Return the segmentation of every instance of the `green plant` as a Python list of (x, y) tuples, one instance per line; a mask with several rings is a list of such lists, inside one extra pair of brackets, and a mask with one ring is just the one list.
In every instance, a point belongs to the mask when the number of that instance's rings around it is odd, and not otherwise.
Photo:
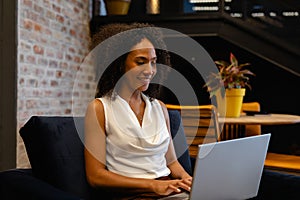
[(230, 64), (226, 61), (221, 60), (219, 61), (215, 61), (215, 63), (220, 71), (217, 73), (213, 73), (213, 72), (209, 74), (207, 81), (204, 87), (207, 87), (208, 91), (209, 93), (210, 91), (210, 97), (214, 96), (218, 90), (219, 91), (222, 88), (228, 89), (233, 88), (243, 88), (247, 87), (251, 90), (251, 86), (249, 83), (249, 77), (247, 76), (251, 75), (255, 76), (255, 74), (249, 70), (244, 68), (245, 67), (250, 65), (250, 63), (247, 63), (239, 64), (237, 59), (236, 58), (233, 53), (230, 53)]

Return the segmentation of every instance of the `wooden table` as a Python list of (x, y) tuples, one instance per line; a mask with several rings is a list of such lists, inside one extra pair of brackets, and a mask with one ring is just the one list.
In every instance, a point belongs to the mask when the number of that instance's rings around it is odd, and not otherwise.
[(227, 135), (232, 135), (232, 138), (244, 137), (245, 135), (245, 125), (280, 125), (293, 124), (300, 123), (300, 116), (296, 115), (284, 114), (259, 114), (251, 116), (243, 114), (241, 116), (236, 118), (229, 117), (219, 117), (220, 127), (223, 127), (223, 133), (225, 138), (230, 139), (232, 139)]
[(249, 125), (278, 125), (291, 124), (300, 123), (300, 116), (296, 115), (284, 114), (259, 114), (251, 116), (245, 115), (241, 115), (240, 117), (234, 118), (229, 118), (219, 117), (219, 119), (220, 123), (229, 124)]

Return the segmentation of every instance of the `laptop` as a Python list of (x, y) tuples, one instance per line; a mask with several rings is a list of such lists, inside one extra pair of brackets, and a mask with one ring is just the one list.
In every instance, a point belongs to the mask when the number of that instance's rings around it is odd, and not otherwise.
[(185, 192), (161, 198), (161, 200), (211, 200), (220, 200), (224, 199), (233, 200), (242, 200), (251, 198), (257, 196), (265, 160), (271, 134), (270, 133), (261, 135), (242, 138), (206, 144), (199, 145), (198, 154), (194, 170), (192, 186), (190, 193)]

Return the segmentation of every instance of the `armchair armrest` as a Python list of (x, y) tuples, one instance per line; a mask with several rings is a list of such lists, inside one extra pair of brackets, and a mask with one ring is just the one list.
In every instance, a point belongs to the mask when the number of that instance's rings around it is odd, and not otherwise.
[(1, 200), (28, 199), (36, 199), (51, 200), (55, 199), (72, 200), (79, 200), (80, 198), (68, 193), (56, 188), (53, 186), (33, 176), (31, 169), (13, 169), (0, 172), (0, 188)]

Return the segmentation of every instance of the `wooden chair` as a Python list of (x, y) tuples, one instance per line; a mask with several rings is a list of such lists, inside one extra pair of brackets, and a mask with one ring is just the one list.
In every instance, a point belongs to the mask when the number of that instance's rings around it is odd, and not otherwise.
[(267, 155), (265, 162), (265, 168), (268, 169), (285, 172), (291, 173), (295, 173), (299, 174), (300, 172), (300, 156), (294, 155), (283, 154), (268, 152)]
[[(244, 136), (249, 136), (260, 135), (261, 133), (261, 126), (259, 125), (246, 125), (245, 128), (245, 133), (246, 135)], [(248, 103), (243, 103), (242, 106), (242, 114), (243, 112), (244, 111), (257, 111), (259, 112), (261, 110), (260, 105), (260, 103), (256, 102), (246, 102)]]
[(182, 119), (183, 126), (189, 148), (189, 150), (191, 157), (196, 157), (198, 150), (198, 145), (200, 144), (207, 143), (218, 142), (220, 137), (220, 132), (218, 119), (217, 112), (215, 106), (211, 105), (199, 106), (187, 106), (166, 104), (167, 108), (173, 110), (171, 109), (179, 110), (181, 115)]

